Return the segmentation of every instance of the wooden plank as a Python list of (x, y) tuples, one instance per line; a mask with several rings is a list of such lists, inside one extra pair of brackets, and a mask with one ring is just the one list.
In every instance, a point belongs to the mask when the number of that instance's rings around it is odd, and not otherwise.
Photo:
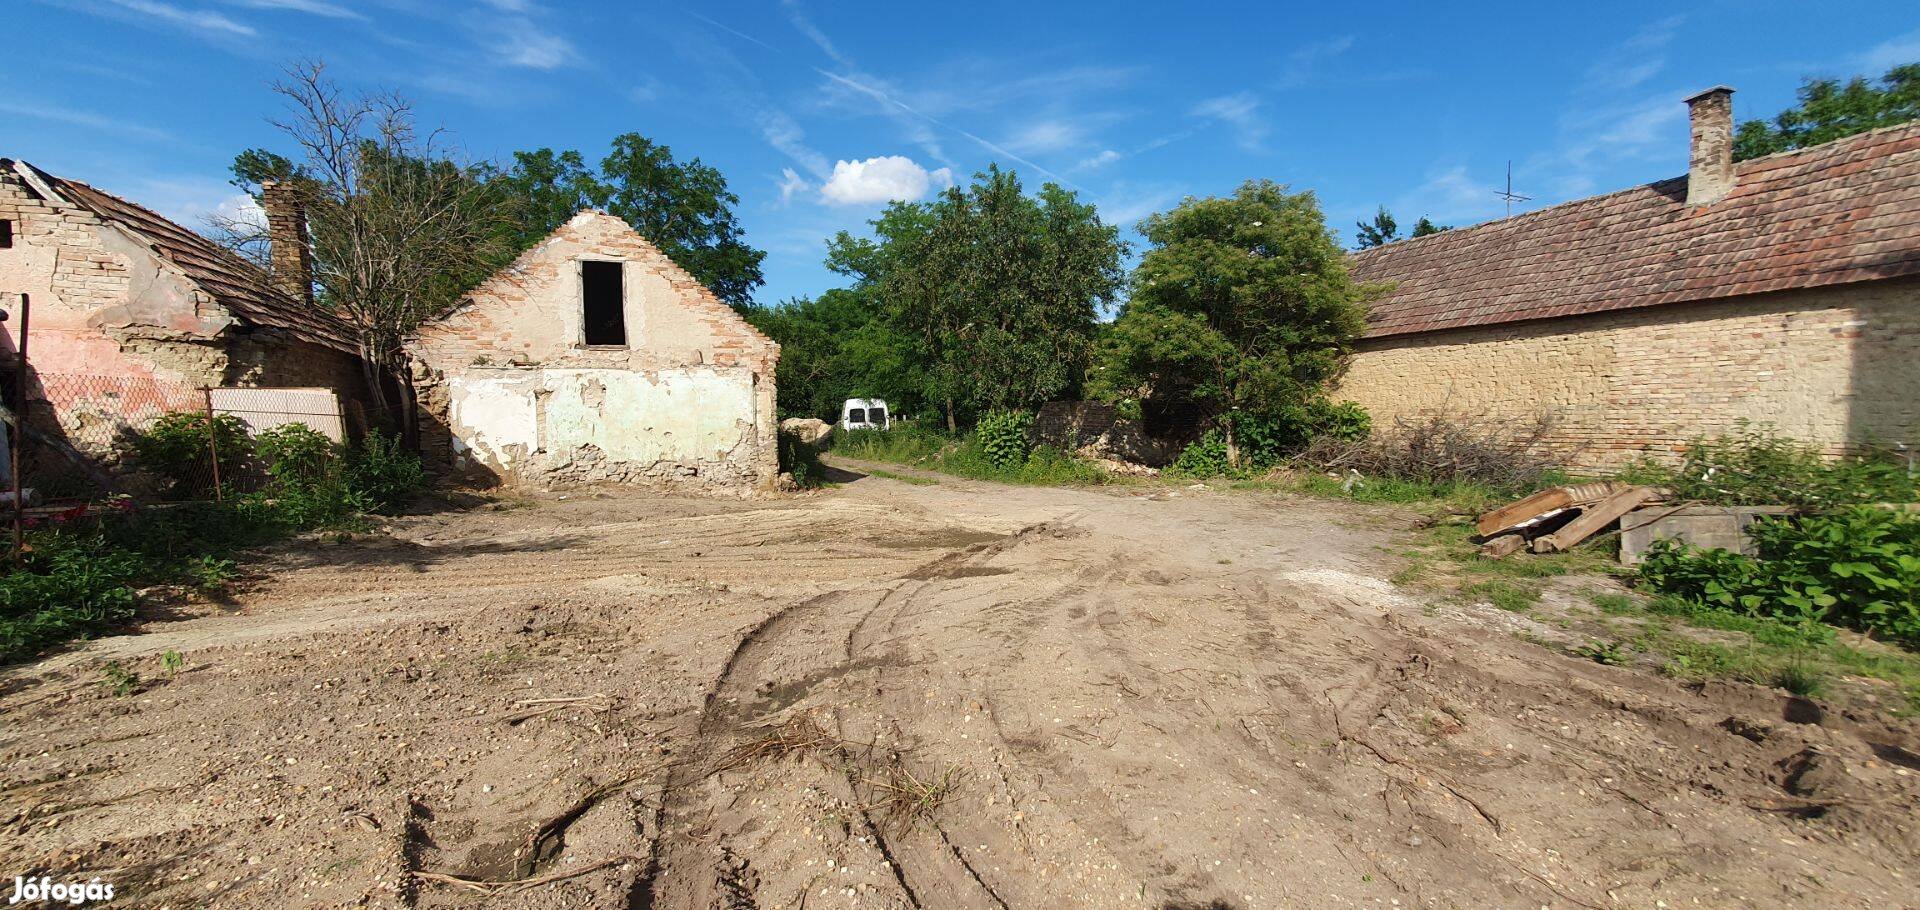
[(1615, 484), (1602, 482), (1549, 488), (1484, 514), (1477, 520), (1476, 533), (1483, 538), (1491, 537), (1529, 520), (1557, 510), (1599, 501), (1617, 492), (1621, 488)]
[(1520, 533), (1501, 535), (1490, 540), (1480, 546), (1479, 552), (1486, 557), (1497, 559), (1505, 557), (1526, 548), (1527, 543), (1526, 538)]
[(1579, 516), (1554, 533), (1535, 539), (1531, 545), (1535, 553), (1559, 552), (1570, 549), (1611, 524), (1656, 495), (1657, 491), (1649, 487), (1637, 486), (1622, 490), (1583, 510)]

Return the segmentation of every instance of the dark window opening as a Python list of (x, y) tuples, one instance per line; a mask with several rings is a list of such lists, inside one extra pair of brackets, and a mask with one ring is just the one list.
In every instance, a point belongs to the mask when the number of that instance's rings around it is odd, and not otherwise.
[(583, 261), (581, 267), (585, 344), (592, 346), (623, 346), (627, 343), (624, 319), (622, 263), (617, 262)]
[(883, 424), (886, 419), (886, 411), (882, 408), (874, 408), (869, 410), (869, 422), (876, 424)]
[(0, 249), (11, 248), (13, 245), (13, 224), (11, 220), (0, 220)]
[(859, 408), (848, 409), (847, 418), (847, 423), (861, 423), (866, 422), (866, 410)]

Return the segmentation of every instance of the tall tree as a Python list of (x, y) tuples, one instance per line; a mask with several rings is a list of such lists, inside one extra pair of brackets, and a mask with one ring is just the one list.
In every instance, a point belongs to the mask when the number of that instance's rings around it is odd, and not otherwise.
[(842, 232), (830, 246), (829, 267), (853, 276), (885, 302), (887, 319), (908, 341), (922, 372), (922, 395), (943, 412), (949, 429), (956, 428), (962, 415), (1003, 408), (1032, 406), (1074, 388), (1083, 379), (1099, 310), (1111, 301), (1124, 280), (1120, 263), (1126, 248), (1115, 227), (1101, 222), (1094, 208), (1059, 186), (1047, 183), (1034, 197), (1025, 194), (1016, 175), (993, 166), (968, 186), (949, 188), (934, 201), (920, 205), (897, 203), (874, 223), (876, 240), (856, 239)]
[(1418, 220), (1410, 236), (1416, 238), (1453, 230), (1451, 225), (1437, 225), (1427, 216), (1423, 215)]
[(1399, 239), (1397, 222), (1384, 206), (1380, 206), (1371, 222), (1356, 222), (1357, 234), (1357, 245), (1363, 249), (1380, 246)]
[(1336, 371), (1340, 356), (1363, 328), (1364, 302), (1378, 291), (1351, 281), (1345, 254), (1328, 231), (1314, 195), (1262, 180), (1245, 183), (1232, 196), (1187, 200), (1174, 210), (1149, 217), (1142, 228), (1150, 244), (1132, 278), (1132, 295), (1101, 343), (1090, 392), (1136, 409), (1148, 400), (1198, 409), (1225, 429), (1230, 458), (1238, 462), (1237, 433), (1243, 419), (1274, 419), (1317, 398)]
[(765, 254), (747, 245), (733, 211), (740, 201), (730, 190), (722, 173), (696, 158), (682, 163), (674, 158), (670, 149), (634, 132), (616, 136), (597, 173), (587, 167), (580, 152), (545, 149), (515, 153), (515, 164), (497, 179), (504, 191), (518, 201), (519, 213), (512, 238), (523, 247), (533, 244), (585, 207), (599, 207), (625, 220), (675, 262), (725, 300), (742, 310), (751, 303), (753, 290), (764, 282), (760, 266)]
[(1808, 147), (1876, 128), (1920, 119), (1920, 62), (1893, 67), (1878, 80), (1878, 87), (1864, 77), (1856, 76), (1843, 83), (1836, 79), (1807, 78), (1798, 91), (1798, 103), (1775, 116), (1771, 123), (1758, 119), (1743, 122), (1735, 133), (1734, 159), (1741, 160)]
[[(486, 169), (461, 163), (433, 132), (418, 131), (408, 101), (391, 93), (349, 97), (326, 78), (322, 63), (293, 66), (272, 88), (286, 100), (290, 116), (274, 123), (301, 151), (297, 160), (258, 150), (242, 153), (235, 161), (235, 182), (256, 188), (261, 179), (289, 179), (300, 188), (310, 224), (317, 303), (343, 319), (354, 331), (375, 405), (395, 416), (410, 441), (417, 425), (409, 371), (405, 364), (401, 343), (424, 321), (446, 311), (464, 290), (502, 264), (511, 251), (501, 240), (508, 216), (499, 196), (483, 179)], [(388, 400), (389, 380), (402, 391), (397, 402)]]

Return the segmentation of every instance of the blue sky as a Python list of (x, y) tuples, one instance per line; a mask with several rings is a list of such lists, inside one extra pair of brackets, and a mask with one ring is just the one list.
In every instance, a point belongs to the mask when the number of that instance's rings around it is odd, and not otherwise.
[(1105, 218), (1127, 225), (1186, 196), (1225, 193), (1247, 178), (1266, 177), (1316, 192), (1343, 239), (1382, 202), (1408, 224), (1421, 214), (1458, 225), (1497, 217), (1508, 160), (1527, 209), (1676, 175), (1686, 170), (1685, 94), (1719, 82), (1735, 86), (1736, 117), (1767, 116), (1789, 103), (1802, 76), (1871, 73), (1920, 58), (1920, 9), (1907, 2), (1510, 4), (1034, 3), (911, 4), (760, 0), (676, 4), (555, 0), (6, 0), (5, 20), (16, 39), (0, 64), (0, 153), (120, 193), (198, 228), (207, 212), (237, 205), (225, 167), (239, 149), (287, 146), (267, 120), (281, 109), (266, 85), (292, 60), (320, 57), (349, 89), (393, 88), (413, 98), (424, 125), (444, 127), (469, 157), (503, 159), (519, 148), (576, 148), (596, 160), (614, 134), (635, 130), (722, 169), (738, 196), (748, 242), (768, 251), (763, 302), (817, 293), (838, 283), (819, 263), (834, 231), (860, 228), (892, 197), (922, 196), (998, 161), (1033, 184), (1053, 179), (1096, 202)]

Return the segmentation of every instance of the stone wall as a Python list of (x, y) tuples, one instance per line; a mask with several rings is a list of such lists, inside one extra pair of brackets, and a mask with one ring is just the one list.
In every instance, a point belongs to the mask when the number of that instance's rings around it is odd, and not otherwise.
[[(425, 327), (410, 346), (423, 407), (423, 450), (438, 467), (477, 480), (548, 488), (615, 481), (736, 492), (771, 487), (778, 470), (774, 379), (779, 348), (619, 219), (602, 212), (584, 211), (469, 295), (452, 314)], [(585, 345), (580, 273), (581, 261), (623, 262), (625, 346)]]
[(1489, 420), (1523, 421), (1542, 412), (1554, 414), (1558, 423), (1549, 442), (1572, 467), (1611, 468), (1644, 456), (1672, 460), (1693, 440), (1735, 430), (1742, 420), (1770, 424), (1833, 455), (1861, 442), (1920, 444), (1920, 282), (1904, 279), (1854, 285), (1367, 340), (1351, 359), (1334, 395), (1367, 407), (1377, 428), (1390, 427), (1396, 417), (1445, 412)]

